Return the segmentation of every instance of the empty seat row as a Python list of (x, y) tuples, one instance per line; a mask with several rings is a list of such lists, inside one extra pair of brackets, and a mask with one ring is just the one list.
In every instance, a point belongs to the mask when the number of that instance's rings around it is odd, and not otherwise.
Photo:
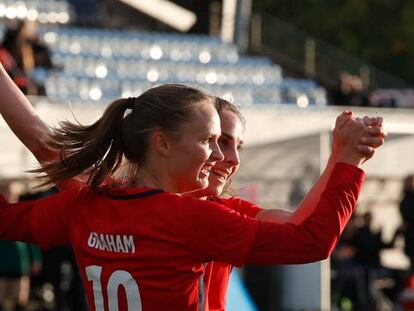
[[(151, 87), (159, 84), (159, 83), (136, 79), (126, 79), (122, 80), (110, 78), (104, 79), (81, 77), (57, 74), (49, 76), (45, 81), (45, 85), (47, 93), (50, 97), (62, 100), (90, 100), (100, 102), (107, 102), (119, 97), (139, 96), (142, 92)], [(322, 106), (326, 105), (326, 95), (324, 89), (312, 87), (308, 88), (304, 88), (300, 86), (295, 87), (285, 88), (282, 84), (270, 86), (250, 87), (223, 85), (214, 85), (203, 83), (187, 83), (201, 88), (214, 94), (230, 100), (241, 106), (249, 106), (253, 104), (258, 105), (263, 104), (270, 105), (293, 104), (304, 108), (311, 105), (315, 105)], [(168, 80), (163, 83), (175, 83), (178, 81)]]
[(105, 57), (107, 58), (114, 57), (122, 58), (164, 60), (206, 63), (229, 63), (234, 64), (240, 61), (237, 49), (234, 45), (228, 44), (218, 44), (216, 39), (212, 39), (206, 36), (191, 36), (191, 41), (183, 34), (180, 40), (178, 35), (172, 35), (171, 38), (166, 34), (157, 34), (150, 36), (146, 33), (136, 32), (108, 31), (102, 30), (103, 34), (99, 34), (99, 30), (85, 30), (83, 33), (80, 29), (70, 30), (62, 30), (64, 27), (54, 28), (46, 27), (41, 30), (41, 34), (47, 43), (55, 53)]
[(73, 9), (67, 1), (59, 0), (21, 0), (17, 1), (11, 0), (0, 0), (0, 19), (19, 19), (21, 20), (26, 19), (34, 21), (37, 21), (42, 24), (66, 24), (70, 22), (73, 17)]
[(225, 85), (223, 84), (241, 84), (262, 85), (278, 83), (282, 82), (282, 75), (280, 67), (275, 65), (258, 66), (247, 64), (241, 64), (237, 66), (225, 65), (201, 65), (197, 63), (181, 63), (166, 61), (128, 60), (111, 58), (105, 59), (101, 57), (85, 57), (79, 56), (54, 54), (54, 63), (62, 67), (65, 73), (69, 73), (81, 77), (86, 77), (109, 78), (113, 77), (121, 79), (128, 78), (147, 79), (151, 82), (162, 81), (173, 79), (181, 83), (189, 83), (194, 82)]

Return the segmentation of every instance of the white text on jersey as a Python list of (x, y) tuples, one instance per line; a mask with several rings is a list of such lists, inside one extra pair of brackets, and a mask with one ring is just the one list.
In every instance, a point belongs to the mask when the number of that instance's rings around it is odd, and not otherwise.
[(101, 250), (114, 252), (125, 253), (135, 253), (135, 247), (134, 240), (132, 235), (119, 235), (103, 234), (99, 234), (95, 232), (91, 232), (87, 242), (89, 247), (95, 248)]

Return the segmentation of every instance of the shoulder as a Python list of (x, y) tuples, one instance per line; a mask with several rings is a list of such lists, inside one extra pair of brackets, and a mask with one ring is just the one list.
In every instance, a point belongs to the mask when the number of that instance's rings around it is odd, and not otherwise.
[(214, 197), (213, 200), (218, 203), (227, 207), (243, 215), (247, 215), (250, 217), (255, 217), (262, 209), (258, 206), (248, 201), (242, 199), (238, 197), (220, 198), (219, 198)]
[(252, 205), (253, 204), (249, 202), (238, 197), (229, 197), (225, 198), (219, 197), (215, 197), (211, 198), (211, 200), (217, 203), (228, 207), (237, 211), (239, 211), (245, 207), (248, 206)]
[(206, 213), (220, 213), (224, 212), (235, 211), (230, 206), (225, 203), (225, 199), (224, 201), (206, 200), (201, 199), (187, 195), (180, 195), (169, 193), (163, 193), (160, 197), (161, 202), (163, 202), (162, 205), (176, 211), (181, 212), (185, 214), (195, 214), (202, 215)]
[(88, 186), (84, 185), (79, 187), (63, 190), (57, 193), (56, 197), (62, 201), (71, 201), (74, 203), (80, 203), (84, 202), (89, 198), (91, 198), (99, 194)]

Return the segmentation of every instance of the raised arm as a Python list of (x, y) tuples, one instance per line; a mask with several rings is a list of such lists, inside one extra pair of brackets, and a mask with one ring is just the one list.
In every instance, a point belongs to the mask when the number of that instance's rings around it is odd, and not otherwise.
[[(328, 160), (326, 168), (308, 193), (296, 209), (292, 212), (280, 209), (268, 209), (260, 211), (257, 215), (256, 218), (267, 221), (282, 223), (292, 223), (297, 224), (301, 223), (313, 213), (320, 199), (322, 193), (325, 189), (328, 181), (332, 173), (333, 168), (338, 161), (338, 155), (343, 147), (343, 146), (338, 140), (339, 136), (335, 135), (333, 137), (333, 143), (332, 152)], [(379, 117), (375, 118), (364, 117), (364, 120), (356, 120), (364, 123), (367, 127), (365, 134), (359, 143), (356, 147), (358, 151), (367, 156), (367, 159), (372, 157), (374, 153), (374, 149), (379, 147), (383, 144), (386, 134), (382, 127), (382, 118)], [(340, 126), (345, 116), (344, 113), (338, 117), (336, 127)]]
[[(26, 97), (15, 84), (9, 76), (0, 63), (0, 112), (5, 121), (16, 136), (32, 153), (41, 164), (59, 157), (57, 153), (46, 148), (42, 143), (42, 138), (48, 133), (49, 128), (45, 122), (43, 122), (32, 105)], [(73, 179), (65, 182), (58, 185), (60, 189), (79, 187), (81, 183)]]
[[(336, 163), (326, 188), (322, 193), (315, 212), (300, 224), (266, 222), (241, 215), (233, 210), (219, 204), (215, 204), (209, 201), (190, 202), (178, 206), (181, 222), (177, 224), (173, 232), (180, 232), (185, 238), (190, 253), (202, 262), (214, 260), (238, 266), (248, 263), (255, 264), (291, 264), (306, 263), (321, 260), (329, 256), (337, 243), (342, 232), (353, 212), (365, 175), (357, 166), (359, 162), (353, 161), (351, 156), (345, 156), (348, 163)], [(188, 196), (187, 200), (196, 200)]]
[(48, 132), (49, 128), (40, 118), (32, 105), (25, 96), (15, 84), (9, 76), (1, 64), (0, 65), (0, 112), (10, 128), (23, 144), (30, 150), (40, 163), (55, 157), (56, 155), (46, 148), (40, 143), (42, 137)]

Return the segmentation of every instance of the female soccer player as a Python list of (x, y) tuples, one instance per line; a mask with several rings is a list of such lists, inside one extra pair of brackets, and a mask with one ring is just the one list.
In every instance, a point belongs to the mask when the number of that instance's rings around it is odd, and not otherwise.
[[(195, 196), (207, 198), (223, 204), (236, 211), (247, 216), (273, 222), (284, 223), (288, 222), (298, 224), (304, 221), (314, 211), (321, 194), (331, 173), (335, 163), (337, 154), (338, 143), (334, 141), (333, 150), (330, 156), (326, 169), (314, 186), (301, 203), (293, 213), (284, 210), (276, 209), (269, 209), (265, 210), (247, 201), (235, 197), (225, 198), (218, 198), (227, 186), (230, 179), (237, 172), (240, 162), (238, 151), (243, 143), (242, 135), (245, 121), (237, 107), (222, 99), (216, 98), (216, 107), (220, 115), (222, 133), (219, 139), (219, 146), (224, 156), (223, 160), (216, 163), (211, 172), (209, 179), (209, 187), (191, 194)], [(209, 309), (216, 311), (225, 310), (227, 288), (232, 266), (226, 263), (210, 262), (206, 268), (204, 280), (207, 289)], [(382, 117), (372, 118), (365, 117), (363, 121), (370, 126), (369, 133), (361, 142), (358, 146), (359, 151), (364, 153), (368, 156), (372, 156), (375, 148), (377, 148), (383, 144), (386, 134), (382, 127)]]
[[(343, 119), (343, 118), (342, 117), (342, 119)], [(306, 257), (306, 256), (305, 255), (305, 257)], [(281, 260), (282, 260), (282, 259), (281, 258)]]

